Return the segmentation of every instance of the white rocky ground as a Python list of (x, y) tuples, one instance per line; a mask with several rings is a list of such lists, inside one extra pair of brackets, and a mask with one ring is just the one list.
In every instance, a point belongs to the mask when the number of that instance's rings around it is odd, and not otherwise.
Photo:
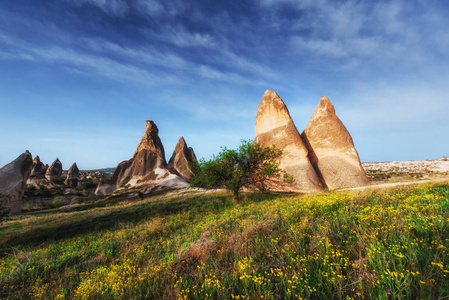
[(432, 159), (428, 160), (406, 161), (382, 162), (370, 162), (362, 163), (363, 168), (367, 171), (377, 170), (390, 172), (394, 171), (398, 172), (415, 173), (421, 173), (425, 174), (432, 173), (449, 173), (449, 159), (445, 157), (444, 158)]
[(139, 187), (143, 188), (141, 191), (143, 194), (170, 189), (179, 189), (189, 187), (189, 183), (180, 177), (174, 174), (171, 174), (168, 170), (160, 168), (156, 168), (154, 171), (155, 178), (148, 180), (140, 182), (143, 178), (135, 178), (131, 179), (128, 183), (132, 188), (139, 188)]

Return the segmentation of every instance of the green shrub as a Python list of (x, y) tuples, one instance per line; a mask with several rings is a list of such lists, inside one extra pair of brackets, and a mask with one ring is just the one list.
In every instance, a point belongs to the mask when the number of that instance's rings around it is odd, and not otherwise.
[(253, 144), (251, 140), (243, 140), (239, 148), (235, 150), (223, 148), (219, 154), (208, 161), (202, 159), (193, 167), (195, 175), (191, 182), (191, 186), (196, 186), (210, 188), (223, 187), (233, 192), (235, 200), (239, 200), (239, 192), (242, 187), (254, 187), (262, 191), (268, 190), (268, 184), (274, 179), (278, 179), (283, 175), (285, 181), (293, 182), (293, 177), (289, 175), (279, 167), (280, 163), (279, 160), (282, 155), (282, 150), (278, 149), (274, 145), (270, 147), (263, 147), (259, 144)]

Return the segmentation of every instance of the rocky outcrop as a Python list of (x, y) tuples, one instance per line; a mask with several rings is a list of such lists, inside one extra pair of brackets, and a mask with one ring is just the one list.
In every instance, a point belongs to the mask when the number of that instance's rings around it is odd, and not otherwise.
[(168, 164), (168, 168), (175, 171), (185, 179), (189, 181), (195, 176), (190, 165), (188, 164), (197, 161), (193, 148), (188, 147), (183, 137), (181, 137), (178, 141), (176, 145), (175, 149), (170, 159)]
[(368, 179), (363, 169), (357, 152), (354, 146), (352, 138), (348, 131), (336, 114), (334, 107), (328, 98), (323, 96), (320, 100), (305, 130), (301, 135), (309, 152), (309, 158), (324, 186), (329, 189), (356, 187), (368, 184)]
[(30, 152), (26, 151), (15, 160), (0, 169), (0, 211), (9, 210), (10, 215), (18, 215), (21, 211), (21, 202), (26, 186), (27, 180), (31, 173), (33, 164), (33, 160)]
[(30, 178), (43, 178), (45, 177), (45, 173), (48, 167), (46, 169), (46, 167), (40, 160), (39, 156), (36, 156), (33, 161), (32, 172), (31, 170)]
[(165, 153), (164, 148), (158, 134), (158, 129), (155, 122), (146, 120), (146, 130), (138, 145), (134, 154), (130, 160), (122, 162), (118, 165), (113, 175), (113, 181), (118, 186), (123, 183), (129, 181), (133, 178), (140, 178), (146, 176), (157, 168), (166, 168), (167, 164), (165, 158)]
[(292, 175), (295, 180), (293, 184), (281, 183), (269, 188), (274, 190), (293, 191), (318, 191), (323, 189), (322, 185), (308, 157), (308, 151), (292, 119), (286, 106), (277, 93), (267, 90), (264, 95), (258, 107), (255, 123), (255, 138), (254, 142), (259, 144), (264, 147), (274, 145), (279, 149), (283, 150), (283, 155), (280, 161), (280, 168)]
[(80, 173), (79, 169), (76, 164), (75, 162), (69, 169), (67, 173), (67, 177), (64, 183), (66, 183), (64, 184), (73, 188), (76, 188), (79, 181), (79, 177)]
[(114, 192), (115, 188), (115, 184), (111, 184), (111, 182), (107, 180), (102, 178), (99, 183), (95, 191), (95, 195), (100, 196), (105, 196), (110, 195)]
[(58, 181), (62, 178), (61, 177), (63, 171), (62, 164), (59, 160), (58, 157), (50, 166), (47, 170), (45, 174), (45, 176), (48, 180), (52, 182)]
[(143, 179), (157, 169), (166, 169), (167, 165), (166, 161), (164, 148), (158, 134), (158, 129), (155, 122), (146, 120), (146, 130), (138, 145), (132, 158), (129, 160), (119, 163), (111, 179), (109, 180), (104, 180), (97, 188), (98, 192), (97, 195), (104, 194), (103, 191), (110, 191), (110, 186), (113, 189), (120, 187), (122, 185), (129, 183), (133, 186), (138, 181)]

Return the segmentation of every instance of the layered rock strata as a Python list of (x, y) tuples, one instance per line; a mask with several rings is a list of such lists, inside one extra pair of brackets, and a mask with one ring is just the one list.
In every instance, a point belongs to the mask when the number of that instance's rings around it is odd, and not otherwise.
[(33, 160), (30, 152), (26, 151), (15, 160), (0, 169), (0, 211), (8, 210), (10, 215), (17, 215), (21, 213), (21, 201), (24, 194), (27, 180), (31, 173), (33, 164)]
[(346, 188), (367, 185), (369, 181), (361, 164), (351, 136), (345, 126), (337, 116), (333, 105), (328, 98), (323, 96), (320, 100), (307, 126), (301, 136), (309, 152), (308, 156), (324, 186), (329, 189)]
[(264, 95), (258, 107), (255, 123), (255, 138), (254, 142), (259, 144), (264, 147), (274, 145), (279, 149), (283, 150), (283, 155), (280, 161), (280, 168), (292, 175), (295, 181), (292, 184), (280, 182), (270, 188), (274, 190), (291, 191), (321, 191), (323, 187), (308, 157), (308, 150), (304, 144), (300, 135), (292, 119), (286, 106), (277, 93), (267, 90)]

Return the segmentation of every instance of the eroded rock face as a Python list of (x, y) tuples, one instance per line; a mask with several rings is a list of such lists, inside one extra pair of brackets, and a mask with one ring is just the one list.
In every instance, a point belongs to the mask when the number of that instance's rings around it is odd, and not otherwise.
[(158, 129), (155, 122), (146, 120), (146, 130), (137, 147), (132, 159), (120, 163), (113, 175), (113, 180), (117, 186), (134, 178), (138, 178), (146, 176), (157, 168), (166, 168), (167, 164), (165, 158), (165, 153), (164, 148), (158, 134)]
[[(165, 169), (167, 165), (165, 158), (165, 153), (164, 148), (158, 134), (158, 129), (155, 122), (146, 120), (146, 129), (144, 134), (140, 141), (132, 158), (126, 161), (119, 163), (112, 177), (109, 181), (105, 181), (98, 186), (98, 195), (105, 195), (104, 192), (109, 192), (111, 186), (113, 190), (123, 184), (130, 182), (132, 180), (136, 181), (148, 175), (156, 169)], [(100, 188), (102, 184), (104, 188)]]
[(32, 171), (31, 172), (30, 177), (39, 178), (44, 178), (47, 168), (45, 166), (40, 160), (39, 156), (36, 156), (33, 161)]
[(74, 163), (69, 169), (67, 173), (67, 177), (64, 183), (69, 186), (71, 187), (76, 188), (79, 181), (79, 177), (80, 173), (76, 163)]
[(45, 176), (47, 179), (53, 182), (61, 179), (61, 176), (63, 171), (62, 164), (59, 160), (58, 157), (50, 166), (46, 171)]
[(284, 103), (277, 93), (267, 90), (264, 95), (258, 107), (255, 125), (255, 138), (254, 142), (260, 144), (264, 147), (270, 146), (274, 144), (279, 149), (283, 149), (283, 156), (280, 162), (280, 167), (295, 178), (294, 184), (281, 184), (270, 188), (274, 190), (293, 191), (318, 191), (323, 189), (322, 185), (308, 157), (308, 151)]
[(95, 191), (95, 195), (100, 196), (105, 196), (110, 195), (114, 192), (115, 188), (115, 185), (104, 179), (101, 179)]
[(30, 152), (26, 151), (15, 160), (0, 169), (0, 210), (9, 210), (9, 214), (14, 215), (20, 214), (21, 210), (21, 202), (26, 186), (27, 180), (31, 173), (33, 164), (33, 160)]
[(178, 141), (176, 145), (175, 149), (169, 161), (168, 166), (169, 169), (173, 169), (185, 179), (189, 181), (195, 176), (189, 164), (197, 160), (192, 147), (188, 147), (183, 137), (181, 137)]
[(320, 100), (305, 130), (301, 135), (309, 152), (309, 157), (317, 172), (321, 181), (328, 189), (345, 188), (367, 185), (369, 181), (361, 165), (358, 154), (354, 146), (352, 138), (348, 131), (336, 114), (334, 107), (328, 98), (323, 96)]

